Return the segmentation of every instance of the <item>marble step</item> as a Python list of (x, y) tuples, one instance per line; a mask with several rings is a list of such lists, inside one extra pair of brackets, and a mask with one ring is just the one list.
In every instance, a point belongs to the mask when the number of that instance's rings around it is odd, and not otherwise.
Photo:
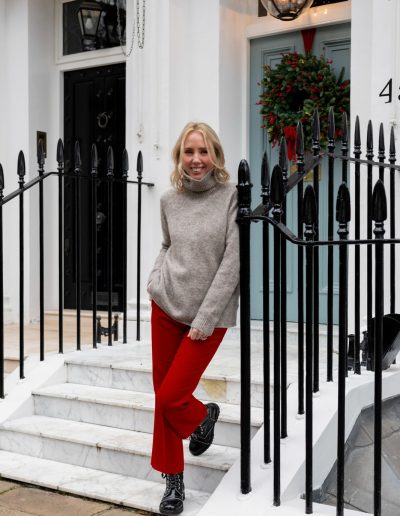
[[(122, 356), (110, 350), (109, 357), (92, 354), (83, 358), (78, 356), (66, 358), (65, 362), (67, 370), (67, 381), (72, 383), (149, 393), (153, 393), (152, 370), (151, 358), (147, 352), (136, 347), (131, 351), (127, 350)], [(238, 357), (232, 357), (232, 361), (226, 358), (226, 353), (217, 354), (203, 375), (195, 392), (195, 396), (204, 401), (213, 401), (219, 403), (240, 404), (240, 385), (239, 362)], [(262, 379), (253, 368), (251, 389), (252, 397), (252, 407), (263, 407), (263, 384)], [(225, 364), (229, 360), (230, 364)]]
[[(114, 474), (84, 467), (66, 464), (49, 460), (0, 450), (0, 477), (40, 486), (59, 491), (112, 503), (127, 507), (159, 514), (158, 506), (165, 489), (164, 484), (123, 475)], [(183, 516), (196, 516), (209, 497), (208, 493), (197, 490), (186, 489), (186, 495)]]
[[(113, 473), (149, 480), (163, 482), (159, 473), (151, 468), (150, 461), (152, 442), (152, 434), (79, 422), (36, 415), (7, 421), (0, 428), (0, 447), (4, 450)], [(201, 457), (193, 457), (188, 450), (188, 441), (184, 441), (185, 463), (185, 485), (190, 488), (196, 488), (206, 492), (213, 492), (224, 475), (239, 457), (239, 449), (216, 445), (211, 446)]]
[[(35, 414), (114, 427), (148, 433), (153, 433), (154, 394), (146, 393), (69, 383), (65, 383), (46, 387), (33, 391)], [(214, 443), (231, 447), (240, 447), (240, 407), (237, 405), (220, 403), (221, 414), (215, 429)], [(253, 436), (263, 423), (263, 410), (259, 408), (252, 408), (251, 432)]]

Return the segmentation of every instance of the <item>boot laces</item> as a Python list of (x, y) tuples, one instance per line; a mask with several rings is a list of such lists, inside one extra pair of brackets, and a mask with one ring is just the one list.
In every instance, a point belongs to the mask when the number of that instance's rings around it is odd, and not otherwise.
[(183, 475), (182, 473), (174, 474), (168, 474), (162, 473), (162, 477), (166, 479), (166, 486), (168, 490), (170, 489), (174, 489), (178, 491), (182, 491), (183, 483)]

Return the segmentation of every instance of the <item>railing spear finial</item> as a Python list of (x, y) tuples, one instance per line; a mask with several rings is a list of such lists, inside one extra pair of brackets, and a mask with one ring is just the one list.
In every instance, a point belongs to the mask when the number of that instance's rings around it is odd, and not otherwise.
[(264, 152), (262, 161), (261, 172), (261, 195), (264, 205), (268, 204), (270, 196), (270, 180), (269, 163), (266, 151)]
[(376, 183), (373, 191), (372, 200), (372, 219), (377, 223), (383, 223), (387, 218), (387, 201), (386, 197), (385, 188), (383, 182), (379, 179)]
[(361, 153), (361, 141), (360, 122), (359, 117), (357, 114), (355, 123), (354, 142), (354, 153)]
[(19, 178), (19, 183), (24, 183), (24, 177), (26, 173), (26, 171), (25, 158), (22, 149), (19, 153), (18, 157), (17, 166), (17, 171)]
[(76, 140), (74, 148), (74, 160), (75, 172), (79, 172), (81, 168), (82, 164), (81, 158), (80, 145), (78, 140)]
[(367, 158), (372, 160), (373, 156), (373, 129), (372, 122), (373, 121), (369, 120), (367, 130)]
[(328, 117), (328, 148), (333, 147), (334, 147), (335, 135), (336, 131), (335, 124), (335, 119), (334, 108), (331, 106), (329, 110)]
[(270, 195), (271, 197), (271, 201), (274, 206), (274, 215), (278, 209), (281, 215), (281, 206), (284, 200), (285, 192), (283, 176), (281, 168), (279, 165), (275, 165), (272, 173), (271, 182), (271, 191)]
[(108, 177), (112, 177), (114, 174), (114, 152), (112, 147), (110, 146), (109, 145), (107, 152), (107, 175)]
[(342, 183), (339, 188), (337, 197), (336, 208), (336, 219), (339, 225), (343, 224), (347, 225), (351, 218), (351, 210), (350, 195), (349, 190), (346, 183)]
[(142, 178), (143, 168), (143, 158), (142, 153), (143, 152), (139, 151), (137, 157), (137, 165), (136, 169), (138, 177)]
[(97, 174), (98, 164), (98, 154), (97, 147), (95, 143), (93, 143), (91, 149), (91, 163), (92, 175), (96, 175)]
[(129, 164), (129, 159), (128, 152), (125, 148), (122, 155), (122, 177), (126, 179), (128, 178)]
[(390, 141), (389, 156), (391, 163), (394, 163), (396, 160), (396, 153), (395, 140), (394, 129), (393, 125), (392, 125), (390, 133)]
[(384, 160), (385, 158), (385, 145), (384, 132), (384, 128), (383, 123), (380, 123), (379, 134), (378, 153), (378, 159)]
[(56, 159), (59, 165), (63, 163), (64, 161), (64, 148), (62, 140), (61, 141), (61, 137), (58, 141), (57, 146)]
[(242, 159), (239, 164), (238, 171), (238, 183), (237, 187), (238, 191), (239, 218), (248, 217), (251, 213), (251, 189), (253, 185), (250, 180), (250, 171), (248, 163), (245, 159)]
[(320, 128), (319, 113), (317, 107), (314, 111), (313, 115), (312, 130), (312, 146), (313, 150), (315, 150), (319, 151), (320, 149)]

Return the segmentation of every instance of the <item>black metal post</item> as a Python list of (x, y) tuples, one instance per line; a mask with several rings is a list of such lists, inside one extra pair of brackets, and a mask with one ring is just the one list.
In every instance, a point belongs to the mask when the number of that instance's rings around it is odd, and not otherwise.
[(64, 247), (63, 243), (64, 239), (64, 235), (63, 231), (64, 227), (63, 199), (64, 185), (64, 179), (63, 175), (64, 171), (64, 150), (62, 141), (59, 138), (57, 146), (58, 180), (58, 272), (59, 276), (58, 281), (58, 290), (59, 298), (58, 302), (59, 308), (59, 353), (63, 353), (63, 320), (64, 298)]
[(380, 163), (379, 170), (379, 178), (383, 183), (384, 181), (384, 166), (381, 166), (384, 164), (386, 156), (385, 155), (385, 147), (384, 134), (384, 130), (383, 123), (381, 123), (380, 126), (379, 130), (378, 151), (378, 162)]
[(79, 141), (76, 141), (74, 150), (75, 174), (75, 180), (74, 184), (75, 188), (75, 266), (76, 288), (76, 328), (77, 350), (81, 350), (81, 253), (80, 208), (80, 181), (81, 165), (82, 167)]
[[(344, 506), (344, 483), (345, 451), (345, 417), (347, 362), (347, 319), (348, 287), (347, 283), (348, 277), (347, 247), (344, 242), (339, 249), (339, 360), (338, 383), (338, 423), (337, 446), (337, 516), (343, 516)], [(339, 188), (336, 207), (336, 219), (339, 224), (338, 234), (341, 241), (347, 240), (348, 236), (348, 224), (350, 220), (350, 193), (344, 181)]]
[[(349, 142), (348, 133), (348, 124), (347, 113), (343, 111), (342, 118), (342, 137), (341, 154), (343, 158), (347, 158), (348, 156), (349, 147), (348, 142)], [(348, 178), (348, 163), (347, 159), (342, 159), (342, 182), (347, 184)]]
[(127, 185), (129, 166), (129, 160), (127, 150), (124, 148), (122, 159), (123, 199), (123, 272), (123, 343), (127, 343), (127, 266), (128, 260), (127, 249), (128, 245), (127, 226), (128, 215), (127, 214)]
[[(305, 384), (306, 388), (305, 435), (305, 513), (310, 515), (313, 511), (313, 502), (312, 498), (313, 484), (313, 315), (314, 311), (313, 302), (313, 297), (315, 293), (313, 282), (315, 277), (313, 269), (314, 267), (314, 251), (312, 245), (306, 246), (306, 373)], [(313, 188), (309, 185), (305, 191), (303, 206), (303, 221), (305, 225), (304, 235), (307, 241), (313, 240), (315, 233), (315, 224), (317, 220), (317, 209), (315, 196)]]
[[(313, 384), (313, 392), (319, 392), (319, 247), (315, 246), (313, 250), (314, 254), (314, 278), (313, 282), (314, 292), (314, 298), (313, 302), (314, 314), (313, 320), (314, 326), (314, 331), (313, 336), (314, 342), (313, 353), (314, 351)], [(313, 185), (315, 197), (316, 209), (316, 220), (314, 226), (315, 233), (314, 237), (315, 241), (319, 239), (319, 166), (315, 166), (313, 173)], [(312, 141), (313, 155), (315, 157), (319, 156), (320, 148), (320, 133), (319, 114), (317, 108), (314, 112), (313, 120)]]
[(142, 183), (143, 161), (142, 154), (140, 150), (137, 157), (137, 169), (138, 191), (138, 215), (137, 238), (137, 315), (136, 313), (137, 321), (137, 331), (136, 340), (139, 341), (140, 339), (140, 292), (141, 270), (141, 217)]
[[(298, 415), (304, 415), (304, 252), (302, 246), (297, 246), (298, 278)], [(302, 124), (300, 121), (297, 125), (296, 138), (297, 174), (301, 176), (304, 172), (304, 137)], [(298, 225), (297, 230), (299, 239), (303, 239), (303, 180), (298, 183), (297, 190), (297, 209)]]
[[(24, 379), (24, 301), (24, 197), (22, 193), (19, 197), (19, 265), (20, 269), (19, 280), (19, 341), (20, 339), (19, 348), (19, 360), (20, 378)], [(24, 178), (26, 171), (24, 154), (20, 150), (18, 157), (17, 171), (18, 175), (19, 188), (22, 190), (25, 182)]]
[(107, 222), (108, 240), (107, 251), (108, 275), (107, 274), (108, 281), (108, 330), (109, 328), (108, 337), (108, 346), (112, 346), (112, 334), (111, 330), (112, 324), (112, 299), (113, 277), (113, 188), (114, 166), (114, 155), (112, 147), (109, 145), (107, 155), (107, 175), (108, 181), (107, 185), (108, 201), (108, 213)]
[(375, 222), (374, 234), (377, 241), (375, 245), (375, 320), (374, 343), (374, 369), (375, 373), (374, 396), (374, 516), (381, 516), (382, 461), (382, 358), (383, 336), (384, 296), (384, 261), (383, 244), (378, 242), (384, 238), (384, 222), (387, 217), (387, 210), (385, 190), (382, 180), (378, 180), (374, 189), (372, 201), (372, 217)]
[[(367, 248), (367, 321), (368, 341), (369, 343), (372, 335), (371, 328), (373, 305), (373, 298), (372, 281), (369, 280), (372, 278), (372, 245), (368, 243)], [(367, 168), (367, 239), (372, 239), (372, 173), (373, 165), (368, 163)], [(367, 148), (366, 157), (371, 162), (374, 156), (373, 151), (373, 131), (371, 119), (368, 124), (367, 135)], [(367, 349), (367, 369), (370, 369), (372, 359), (370, 349)]]
[[(281, 319), (280, 323), (281, 351), (281, 438), (287, 438), (287, 432), (287, 244), (285, 238), (281, 238), (281, 284), (280, 288), (281, 292)], [(279, 159), (279, 164), (281, 168), (284, 192), (286, 192), (288, 177), (288, 166), (287, 145), (285, 137), (282, 137), (281, 141)], [(284, 195), (281, 206), (281, 222), (286, 225), (286, 195)]]
[[(44, 360), (45, 347), (44, 336), (44, 214), (43, 179), (39, 183), (39, 263), (39, 302), (40, 324), (40, 361)], [(43, 144), (42, 140), (39, 140), (37, 150), (37, 160), (39, 177), (42, 177), (44, 173), (44, 165), (45, 161)]]
[[(264, 396), (263, 400), (264, 420), (264, 463), (271, 463), (270, 438), (270, 367), (270, 317), (269, 294), (269, 282), (270, 278), (269, 269), (269, 223), (264, 219), (262, 232), (263, 242), (263, 374)], [(268, 159), (266, 153), (264, 153), (262, 162), (261, 173), (261, 195), (263, 204), (267, 210), (270, 200), (270, 180)]]
[(3, 228), (3, 207), (2, 202), (4, 197), (3, 193), (4, 187), (4, 175), (2, 166), (0, 163), (0, 398), (5, 398), (4, 381), (4, 302), (3, 273)]
[(97, 193), (98, 183), (97, 179), (98, 171), (98, 154), (96, 144), (93, 144), (91, 150), (91, 175), (92, 179), (91, 186), (92, 208), (91, 233), (92, 233), (92, 344), (93, 348), (97, 348), (97, 271), (98, 267), (97, 254)]
[[(396, 255), (395, 244), (390, 244), (390, 313), (396, 313), (396, 285), (395, 281), (396, 273)], [(390, 171), (390, 238), (395, 238), (395, 171), (391, 166)], [(391, 128), (390, 137), (389, 164), (394, 165), (396, 161), (396, 153), (394, 131), (393, 125)]]
[(250, 238), (251, 192), (250, 171), (246, 160), (242, 160), (239, 165), (238, 176), (238, 217), (240, 245), (240, 330), (241, 352), (241, 402), (240, 407), (241, 429), (241, 472), (240, 486), (242, 494), (248, 494), (251, 490), (250, 459), (250, 448), (251, 440), (250, 436), (251, 426), (251, 371), (250, 364), (251, 338), (250, 315)]
[[(360, 353), (360, 345), (361, 341), (360, 334), (360, 245), (355, 245), (355, 262), (354, 301), (354, 374), (361, 374)], [(360, 239), (360, 163), (356, 161), (355, 166), (355, 238), (356, 240)], [(360, 159), (361, 153), (361, 140), (359, 118), (358, 115), (356, 118), (354, 144), (354, 155), (357, 160)]]
[[(281, 236), (278, 229), (274, 226), (274, 435), (273, 442), (274, 446), (273, 475), (273, 503), (276, 507), (280, 505), (280, 458), (281, 416), (280, 412), (281, 382), (281, 366), (280, 362), (281, 356), (281, 334), (281, 248)], [(284, 199), (284, 185), (282, 173), (280, 166), (276, 165), (273, 170), (271, 181), (271, 200), (273, 207), (273, 216), (276, 222), (280, 222), (281, 218), (282, 210), (281, 206)]]
[[(328, 246), (327, 252), (328, 256), (327, 285), (327, 382), (333, 381), (333, 298), (334, 276), (334, 250), (333, 246)], [(334, 174), (335, 158), (329, 155), (328, 162), (328, 240), (333, 240), (334, 236)], [(333, 154), (335, 150), (335, 117), (333, 107), (329, 109), (328, 129), (328, 152)]]

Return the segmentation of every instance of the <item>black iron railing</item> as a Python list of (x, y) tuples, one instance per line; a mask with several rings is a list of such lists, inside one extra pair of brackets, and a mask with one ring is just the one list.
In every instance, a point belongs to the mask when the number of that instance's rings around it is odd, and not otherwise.
[[(64, 346), (63, 329), (64, 289), (64, 179), (68, 178), (74, 180), (74, 247), (75, 251), (74, 264), (76, 283), (76, 349), (81, 350), (81, 238), (82, 215), (80, 199), (82, 182), (91, 182), (92, 211), (86, 214), (90, 221), (91, 232), (92, 286), (92, 344), (95, 349), (102, 333), (108, 336), (108, 345), (112, 345), (113, 335), (115, 340), (117, 324), (113, 318), (112, 307), (113, 275), (112, 253), (113, 243), (113, 186), (122, 184), (123, 194), (123, 216), (121, 222), (123, 229), (123, 251), (122, 255), (123, 283), (122, 288), (123, 342), (127, 343), (127, 274), (128, 252), (127, 191), (128, 185), (135, 185), (138, 189), (137, 224), (137, 318), (136, 339), (140, 341), (140, 285), (141, 205), (142, 185), (153, 186), (153, 183), (143, 182), (143, 161), (141, 151), (137, 155), (137, 181), (128, 179), (129, 164), (127, 150), (123, 152), (120, 177), (116, 177), (114, 167), (114, 155), (112, 147), (107, 148), (107, 173), (104, 177), (98, 174), (98, 155), (96, 145), (91, 147), (91, 172), (82, 170), (80, 143), (76, 142), (74, 150), (74, 173), (64, 172), (64, 149), (61, 139), (57, 145), (57, 172), (45, 172), (45, 156), (42, 142), (40, 139), (37, 150), (38, 176), (25, 184), (24, 178), (26, 173), (25, 160), (23, 152), (19, 153), (17, 167), (19, 188), (4, 197), (4, 178), (3, 169), (0, 164), (0, 398), (4, 398), (4, 313), (3, 290), (3, 207), (18, 197), (19, 201), (19, 364), (20, 378), (24, 378), (24, 308), (25, 304), (24, 293), (25, 272), (24, 267), (24, 196), (29, 190), (38, 187), (39, 193), (39, 319), (40, 332), (39, 345), (40, 360), (45, 360), (45, 329), (44, 322), (45, 308), (44, 290), (45, 282), (44, 257), (44, 212), (45, 208), (44, 183), (51, 176), (58, 176), (58, 272), (59, 352), (63, 354)], [(97, 312), (97, 283), (98, 279), (97, 248), (97, 187), (100, 183), (107, 184), (107, 256), (108, 326), (101, 329)]]
[[(378, 161), (373, 161), (372, 123), (368, 123), (366, 159), (362, 159), (360, 128), (358, 117), (355, 125), (353, 158), (349, 156), (348, 125), (346, 113), (342, 118), (340, 154), (335, 154), (335, 115), (330, 110), (326, 151), (321, 150), (318, 112), (314, 113), (311, 156), (305, 155), (302, 123), (298, 123), (296, 142), (296, 171), (288, 177), (288, 158), (285, 138), (281, 140), (279, 163), (273, 169), (271, 180), (266, 153), (263, 158), (261, 174), (261, 204), (252, 211), (250, 171), (246, 160), (240, 162), (238, 187), (241, 275), (241, 418), (241, 489), (244, 494), (251, 491), (250, 466), (250, 400), (251, 382), (250, 359), (250, 228), (252, 221), (262, 221), (263, 233), (264, 395), (264, 463), (271, 462), (270, 437), (270, 348), (269, 263), (270, 227), (273, 232), (273, 398), (274, 402), (273, 425), (273, 505), (280, 505), (281, 489), (280, 439), (291, 433), (287, 426), (286, 340), (287, 272), (286, 247), (290, 242), (297, 248), (298, 299), (298, 414), (305, 414), (305, 513), (313, 512), (313, 394), (319, 390), (320, 333), (321, 307), (319, 303), (319, 277), (323, 267), (327, 266), (327, 382), (334, 380), (333, 367), (334, 281), (339, 283), (338, 316), (338, 373), (337, 490), (337, 515), (342, 516), (344, 511), (346, 378), (350, 369), (356, 374), (361, 374), (360, 347), (362, 343), (365, 366), (374, 370), (375, 391), (374, 516), (381, 516), (382, 374), (385, 290), (383, 257), (385, 246), (389, 253), (390, 297), (390, 313), (395, 314), (396, 268), (396, 247), (400, 242), (395, 236), (395, 174), (400, 168), (395, 165), (396, 157), (393, 128), (390, 135), (389, 162), (385, 162), (384, 126), (380, 125)], [(286, 196), (295, 187), (297, 191), (297, 235), (286, 224)], [(328, 194), (323, 203), (319, 202), (318, 180), (320, 164), (324, 162), (328, 169)], [(387, 204), (384, 182), (387, 171), (390, 176), (389, 190), (390, 204), (390, 238), (384, 238)], [(367, 329), (361, 344), (361, 316), (360, 299), (367, 296)], [(334, 178), (336, 162), (340, 163), (341, 184), (337, 192), (335, 208)], [(327, 235), (322, 234), (319, 225), (320, 215), (327, 210)], [(339, 249), (339, 266), (338, 279), (334, 279), (334, 249), (337, 245)], [(348, 336), (348, 311), (354, 309), (354, 335)], [(354, 246), (354, 276), (349, 277), (349, 246)], [(361, 269), (361, 247), (367, 247), (366, 275)], [(313, 172), (313, 184), (303, 189), (304, 179), (309, 172)], [(319, 250), (328, 247), (326, 265), (319, 260)], [(367, 196), (367, 214), (361, 212), (361, 195)], [(351, 178), (354, 194), (352, 204), (348, 187), (349, 173), (353, 173)], [(367, 221), (366, 238), (361, 236), (361, 218)], [(354, 307), (348, 304), (349, 288), (354, 292)], [(373, 189), (373, 170), (379, 171), (379, 177)], [(361, 175), (366, 174), (365, 191), (361, 190)], [(354, 220), (353, 239), (349, 239), (350, 222)], [(351, 204), (355, 213), (351, 217)]]

